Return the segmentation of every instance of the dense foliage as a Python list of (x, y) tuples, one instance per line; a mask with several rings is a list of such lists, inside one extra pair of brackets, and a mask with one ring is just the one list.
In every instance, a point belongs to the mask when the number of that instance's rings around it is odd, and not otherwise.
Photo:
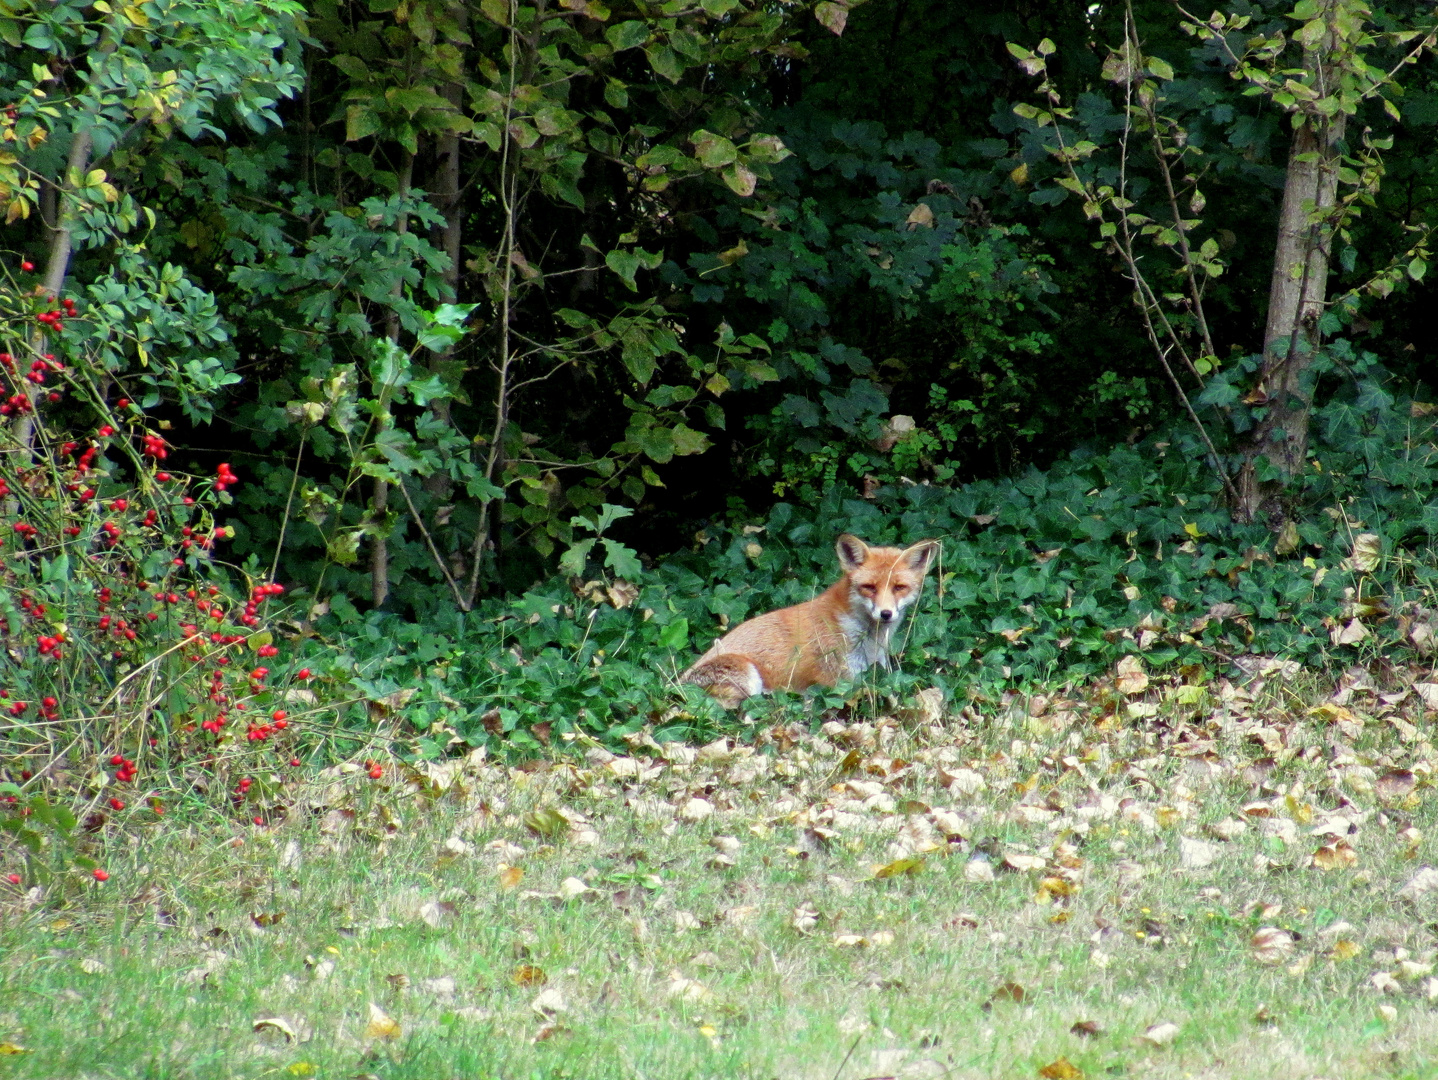
[[(240, 741), (239, 705), (273, 715), (293, 699), (340, 716), (346, 753), (382, 729), (424, 757), (482, 743), (686, 730), (725, 718), (672, 678), (722, 626), (811, 592), (830, 575), (833, 535), (946, 542), (934, 597), (907, 630), (903, 668), (881, 692), (936, 685), (952, 698), (1101, 673), (1128, 652), (1193, 672), (1192, 682), (1248, 653), (1318, 662), (1381, 645), (1427, 649), (1433, 511), (1429, 239), (1434, 222), (1435, 33), (1417, 5), (1336, 0), (1243, 4), (1194, 24), (1160, 3), (1087, 6), (898, 2), (323, 0), (0, 1), (1, 467), (8, 734), (26, 754), (152, 757), (228, 777), (227, 755), (313, 747), (292, 729)], [(1272, 315), (1291, 268), (1274, 263), (1278, 235), (1304, 248), (1303, 296), (1275, 332)], [(252, 678), (261, 648), (324, 676), (312, 689)], [(258, 625), (275, 581), (291, 606), (275, 637)], [(1235, 488), (1245, 476), (1267, 491), (1260, 515)], [(1283, 438), (1299, 452), (1281, 468), (1270, 451)], [(169, 475), (209, 478), (187, 497)], [(199, 543), (224, 538), (233, 566)], [(212, 618), (202, 649), (186, 628)]]

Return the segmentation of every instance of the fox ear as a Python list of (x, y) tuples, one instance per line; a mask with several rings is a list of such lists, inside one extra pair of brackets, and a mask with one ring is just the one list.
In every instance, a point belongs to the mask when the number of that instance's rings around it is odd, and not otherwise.
[(851, 572), (861, 567), (869, 555), (869, 548), (862, 540), (850, 534), (843, 534), (836, 539), (836, 551), (841, 567), (847, 572)]
[(902, 553), (901, 557), (905, 564), (913, 571), (920, 574), (926, 574), (934, 557), (940, 551), (940, 544), (938, 540), (926, 539), (908, 547)]

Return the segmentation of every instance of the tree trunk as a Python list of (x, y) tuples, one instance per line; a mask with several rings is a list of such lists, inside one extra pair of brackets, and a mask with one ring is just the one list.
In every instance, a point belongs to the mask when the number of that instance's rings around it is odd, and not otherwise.
[[(1263, 407), (1263, 413), (1252, 431), (1237, 480), (1240, 502), (1235, 515), (1246, 521), (1264, 518), (1277, 530), (1287, 518), (1283, 495), (1288, 484), (1305, 470), (1313, 389), (1310, 369), (1320, 342), (1318, 323), (1325, 307), (1333, 230), (1330, 216), (1336, 201), (1340, 145), (1345, 134), (1345, 115), (1341, 110), (1332, 118), (1311, 115), (1294, 131), (1279, 222), (1260, 377), (1248, 400)], [(1305, 51), (1304, 65), (1313, 86), (1330, 87), (1336, 72), (1330, 65), (1334, 37), (1329, 33), (1316, 49)], [(1333, 17), (1337, 4), (1327, 0), (1327, 18)]]
[[(387, 537), (383, 531), (383, 520), (387, 516), (388, 496), (388, 482), (379, 477), (375, 477), (371, 504), (376, 527), (371, 550), (371, 574), (372, 604), (378, 609), (388, 598), (389, 586)], [(407, 197), (412, 187), (414, 156), (406, 151), (399, 178), (398, 193), (403, 197)], [(397, 343), (401, 327), (397, 310), (391, 309), (386, 318), (386, 334), (390, 341)], [(409, 230), (408, 214), (401, 214), (394, 225), (396, 236), (404, 236)], [(391, 294), (396, 301), (403, 296), (403, 280), (397, 278)]]

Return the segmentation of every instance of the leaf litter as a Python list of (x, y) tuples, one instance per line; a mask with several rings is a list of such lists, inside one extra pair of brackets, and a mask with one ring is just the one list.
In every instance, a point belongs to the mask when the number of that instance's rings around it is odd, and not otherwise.
[[(1029, 1075), (1089, 1075), (1133, 1060), (1138, 1047), (1220, 1072), (1182, 1032), (1205, 1026), (1201, 1017), (1164, 1015), (1164, 987), (1198, 979), (1186, 956), (1231, 988), (1206, 1004), (1214, 1014), (1274, 1015), (1273, 978), (1289, 981), (1281, 1029), (1293, 1030), (1306, 998), (1382, 1002), (1397, 1010), (1438, 997), (1430, 923), (1438, 917), (1438, 871), (1418, 861), (1431, 823), (1435, 751), (1425, 736), (1428, 679), (1396, 672), (1346, 677), (1327, 692), (1282, 663), (1253, 661), (1247, 680), (1147, 673), (1141, 663), (1120, 663), (1112, 684), (939, 711), (933, 692), (869, 718), (754, 728), (753, 738), (686, 746), (635, 733), (625, 754), (580, 742), (581, 755), (517, 768), (476, 753), (376, 798), (342, 770), (291, 793), (317, 825), (274, 836), (268, 856), (252, 845), (212, 857), (267, 862), (282, 897), (236, 911), (224, 933), (258, 929), (294, 967), (285, 986), (311, 1016), (366, 988), (389, 995), (357, 1018), (365, 1041), (399, 1050), (410, 1035), (440, 1021), (393, 1007), (418, 992), (443, 1001), (448, 1023), (487, 1023), (528, 1047), (599, 1038), (609, 1016), (644, 1015), (649, 1031), (711, 1029), (703, 1043), (760, 1055), (776, 1070), (800, 1060), (839, 1065), (823, 1039), (794, 1059), (762, 1003), (775, 988), (806, 1016), (796, 1031), (843, 1019), (872, 994), (885, 1002), (895, 1050), (943, 1062), (953, 1076), (978, 1047), (1032, 1062)], [(321, 916), (290, 883), (362, 854), (379, 877), (363, 890), (344, 888)], [(229, 987), (250, 963), (203, 931), (180, 953), (197, 983)], [(443, 948), (444, 964), (413, 959), (375, 971), (357, 957), (419, 933)], [(941, 1055), (904, 1041), (930, 1001), (959, 1024)], [(1025, 1018), (1017, 1031), (970, 1019), (1018, 1010)], [(312, 935), (327, 929), (339, 948), (318, 953)], [(1266, 1044), (1243, 1040), (1242, 1053), (1267, 1054)]]

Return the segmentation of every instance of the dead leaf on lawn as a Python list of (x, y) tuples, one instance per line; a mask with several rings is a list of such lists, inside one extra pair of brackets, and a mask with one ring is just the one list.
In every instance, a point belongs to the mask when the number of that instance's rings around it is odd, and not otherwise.
[(536, 986), (545, 984), (547, 980), (547, 975), (541, 967), (526, 964), (518, 966), (511, 975), (512, 981), (519, 986)]
[(794, 909), (790, 924), (793, 929), (802, 934), (810, 933), (816, 926), (819, 919), (819, 914), (813, 903), (805, 902)]
[(1037, 1073), (1046, 1080), (1081, 1080), (1084, 1074), (1064, 1057), (1059, 1057), (1054, 1061), (1040, 1068)]
[(543, 991), (530, 1003), (531, 1010), (543, 1016), (549, 1017), (567, 1010), (567, 1002), (561, 991), (556, 988), (552, 988)]
[(524, 870), (520, 867), (500, 863), (499, 868), (499, 878), (501, 889), (515, 889), (524, 879)]
[(1131, 654), (1121, 658), (1116, 665), (1115, 687), (1125, 695), (1132, 696), (1145, 692), (1149, 684), (1149, 679), (1143, 668), (1143, 664), (1139, 657)]
[(1426, 866), (1419, 869), (1397, 893), (1401, 897), (1412, 899), (1424, 894), (1438, 889), (1438, 870)]
[(457, 913), (457, 909), (454, 903), (446, 901), (429, 901), (419, 906), (418, 913), (420, 919), (432, 928), (439, 929), (453, 920)]
[(1334, 942), (1327, 955), (1328, 959), (1336, 962), (1340, 962), (1355, 958), (1361, 954), (1361, 948), (1357, 943), (1349, 939), (1341, 938)]
[(1074, 1023), (1070, 1029), (1070, 1033), (1081, 1037), (1092, 1038), (1101, 1036), (1105, 1033), (1103, 1028), (1096, 1021), (1082, 1020)]
[(102, 975), (108, 973), (109, 969), (107, 965), (101, 961), (97, 959), (87, 957), (80, 960), (79, 965), (80, 969), (85, 973), (91, 975)]
[(252, 1025), (252, 1030), (257, 1034), (263, 1035), (268, 1034), (282, 1036), (285, 1042), (290, 1043), (295, 1042), (297, 1037), (294, 1029), (285, 1019), (277, 1018), (264, 1018), (255, 1020)]
[(404, 991), (410, 984), (410, 980), (407, 974), (402, 973), (392, 973), (385, 976), (386, 983), (395, 991)]
[(1357, 861), (1356, 853), (1349, 843), (1340, 839), (1319, 848), (1312, 854), (1312, 865), (1326, 871), (1349, 868), (1355, 865)]
[(1173, 1042), (1180, 1032), (1180, 1026), (1171, 1022), (1161, 1022), (1150, 1027), (1138, 1037), (1141, 1041), (1146, 1042), (1155, 1047), (1164, 1047)]
[(563, 836), (569, 829), (571, 824), (568, 818), (555, 807), (547, 806), (524, 816), (523, 823), (528, 830), (547, 840), (553, 840)]
[(900, 876), (917, 874), (924, 867), (924, 859), (915, 857), (908, 857), (899, 859), (882, 866), (874, 866), (872, 873), (874, 879), (883, 879)]
[(1206, 867), (1212, 864), (1218, 852), (1217, 844), (1182, 836), (1179, 841), (1181, 866), (1188, 869), (1196, 869)]
[(1291, 932), (1277, 927), (1268, 926), (1259, 929), (1251, 938), (1250, 945), (1255, 959), (1262, 964), (1276, 965), (1285, 961), (1294, 951), (1297, 941)]
[(1375, 781), (1374, 790), (1380, 800), (1390, 804), (1400, 801), (1413, 792), (1416, 786), (1416, 779), (1414, 773), (1408, 770), (1389, 770)]
[(364, 1032), (365, 1038), (383, 1041), (394, 1041), (401, 1037), (402, 1031), (400, 1024), (392, 1018), (374, 1003), (370, 1002), (368, 1006), (368, 1018)]
[(1023, 1003), (1027, 995), (1025, 988), (1016, 982), (1004, 982), (997, 987), (987, 999), (989, 1003), (1002, 1002)]

